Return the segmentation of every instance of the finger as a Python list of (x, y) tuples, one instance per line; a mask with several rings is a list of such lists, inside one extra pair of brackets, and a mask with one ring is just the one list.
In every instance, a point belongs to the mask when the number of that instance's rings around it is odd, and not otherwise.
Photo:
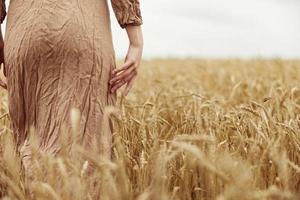
[(5, 88), (3, 89), (7, 89), (7, 84), (0, 79), (0, 87)]
[(130, 66), (134, 64), (134, 61), (130, 60), (127, 60), (123, 65), (121, 68), (115, 69), (112, 71), (113, 76), (114, 75), (129, 68)]
[(133, 85), (134, 81), (136, 77), (135, 75), (127, 84), (125, 89), (123, 93), (123, 96), (127, 96)]
[(110, 85), (111, 83), (112, 85), (116, 82), (122, 79), (124, 79), (124, 78), (132, 73), (134, 73), (135, 70), (136, 72), (136, 67), (132, 66), (131, 67), (127, 69), (127, 70), (111, 79), (110, 81)]
[(2, 88), (7, 90), (7, 84), (5, 84), (5, 83), (1, 81), (0, 83), (0, 87), (2, 87)]
[(124, 80), (122, 80), (117, 83), (112, 87), (111, 88), (110, 92), (111, 90), (111, 93), (117, 92), (115, 91), (117, 90), (121, 87), (126, 83)]
[(113, 70), (111, 75), (114, 76), (115, 76), (119, 73), (125, 70), (126, 70), (131, 67), (134, 63), (135, 62), (126, 62), (122, 67), (118, 68), (116, 68)]
[(110, 86), (113, 87), (115, 84), (124, 79), (127, 79), (127, 77), (132, 75), (133, 74), (137, 74), (137, 71), (135, 67), (130, 67), (130, 68), (116, 76), (109, 81)]
[(122, 81), (124, 82), (125, 80), (125, 83), (129, 81), (133, 76), (137, 75), (137, 71), (136, 70), (132, 70), (131, 73), (126, 74), (126, 76), (121, 76), (123, 77), (119, 78), (113, 82), (111, 82), (110, 87), (110, 88), (114, 88), (114, 86), (118, 84), (118, 83)]
[(3, 62), (3, 73), (5, 77), (7, 77), (6, 68), (6, 67)]
[(2, 67), (3, 74), (6, 78), (6, 69), (4, 63), (4, 61), (0, 66), (0, 71)]
[(111, 90), (112, 92), (113, 93), (129, 81), (136, 75), (134, 74), (130, 74), (129, 76), (124, 79), (121, 80), (114, 85)]

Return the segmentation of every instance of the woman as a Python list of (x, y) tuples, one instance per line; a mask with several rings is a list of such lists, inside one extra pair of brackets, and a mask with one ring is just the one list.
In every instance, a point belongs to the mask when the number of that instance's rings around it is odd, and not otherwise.
[[(125, 62), (119, 69), (115, 69), (115, 55), (113, 47), (108, 5), (107, 0), (88, 0), (82, 1), (74, 0), (52, 1), (29, 0), (23, 1), (11, 0), (6, 14), (5, 0), (0, 0), (2, 5), (1, 24), (6, 17), (7, 21), (4, 46), (1, 32), (1, 45), (0, 62), (4, 64), (4, 74), (7, 80), (7, 85), (1, 80), (1, 85), (8, 90), (9, 114), (18, 149), (24, 165), (29, 164), (30, 152), (28, 145), (29, 128), (34, 125), (35, 133), (38, 137), (40, 150), (51, 153), (56, 153), (60, 149), (59, 138), (62, 127), (66, 127), (67, 133), (71, 132), (70, 112), (71, 108), (77, 108), (81, 112), (78, 130), (84, 144), (89, 146), (93, 140), (101, 134), (102, 127), (101, 123), (105, 107), (111, 105), (115, 105), (116, 97), (116, 92), (121, 86), (125, 85), (124, 95), (127, 95), (134, 82), (141, 59), (143, 46), (143, 40), (141, 28), (142, 21), (139, 4), (139, 0), (110, 0), (116, 17), (121, 27), (126, 29), (130, 43)], [(111, 147), (111, 135), (105, 139), (106, 146)], [(110, 156), (111, 148), (105, 148), (106, 155)]]

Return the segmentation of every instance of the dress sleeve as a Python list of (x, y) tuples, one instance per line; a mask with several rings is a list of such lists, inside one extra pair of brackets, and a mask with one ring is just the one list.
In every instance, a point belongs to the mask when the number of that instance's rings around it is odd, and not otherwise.
[(140, 9), (140, 4), (139, 0), (111, 0), (113, 9), (116, 17), (121, 27), (124, 28), (128, 25), (141, 25), (143, 22)]
[(2, 24), (6, 16), (7, 12), (6, 11), (6, 7), (5, 0), (0, 0), (0, 5), (1, 3), (0, 7), (1, 5), (0, 21), (1, 25)]

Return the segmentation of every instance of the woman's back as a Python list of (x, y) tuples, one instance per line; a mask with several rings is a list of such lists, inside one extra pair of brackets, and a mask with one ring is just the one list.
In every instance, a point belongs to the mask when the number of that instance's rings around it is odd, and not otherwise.
[[(28, 49), (33, 49), (32, 54), (34, 51), (41, 56), (42, 51), (44, 56), (49, 57), (56, 53), (60, 54), (61, 50), (74, 50), (83, 51), (89, 49), (90, 47), (101, 48), (105, 48), (105, 54), (112, 53), (112, 40), (110, 26), (109, 12), (107, 2), (103, 0), (94, 0), (80, 1), (76, 0), (52, 1), (27, 0), (27, 1), (11, 0), (7, 17), (7, 25), (5, 37), (6, 43), (6, 52), (7, 56), (17, 57), (13, 53), (19, 53)], [(19, 51), (15, 52), (15, 48), (19, 48)], [(8, 48), (14, 48), (12, 52)], [(24, 45), (27, 41), (29, 43)]]

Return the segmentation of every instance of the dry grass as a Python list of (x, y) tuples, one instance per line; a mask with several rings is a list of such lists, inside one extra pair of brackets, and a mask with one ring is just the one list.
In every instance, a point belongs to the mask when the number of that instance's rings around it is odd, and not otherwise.
[[(100, 193), (102, 199), (135, 199), (139, 200), (182, 199), (299, 199), (300, 179), (300, 61), (262, 60), (241, 61), (237, 60), (190, 60), (153, 60), (144, 62), (134, 89), (126, 99), (119, 98), (117, 110), (108, 109), (108, 115), (113, 113), (115, 127), (114, 138), (113, 161), (108, 160), (93, 151), (87, 151), (75, 143), (70, 148), (71, 154), (67, 153), (67, 148), (56, 157), (36, 151), (33, 161), (34, 169), (30, 176), (24, 176), (21, 170), (20, 161), (13, 148), (12, 134), (9, 128), (9, 119), (5, 114), (7, 110), (6, 92), (1, 91), (0, 124), (0, 191), (3, 199), (96, 199)], [(73, 113), (74, 132), (76, 132), (77, 112)], [(89, 173), (89, 163), (93, 164), (94, 173)], [(33, 136), (31, 148), (36, 149)]]

